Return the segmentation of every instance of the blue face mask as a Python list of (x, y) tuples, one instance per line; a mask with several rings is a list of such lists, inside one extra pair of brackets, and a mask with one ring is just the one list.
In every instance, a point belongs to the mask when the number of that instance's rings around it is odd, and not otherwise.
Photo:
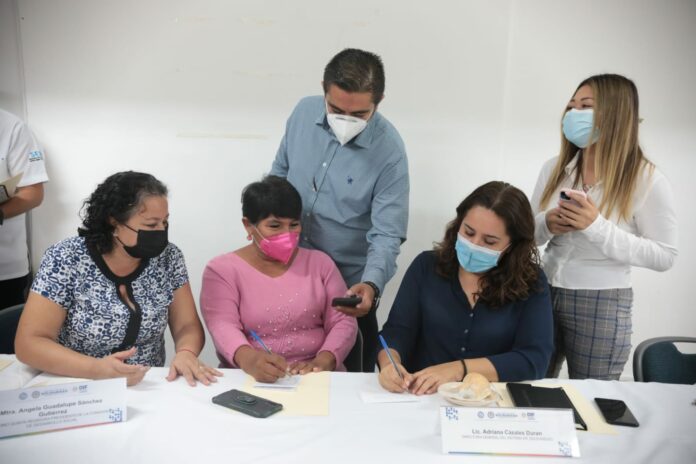
[(568, 141), (580, 148), (585, 148), (592, 143), (596, 142), (599, 135), (595, 132), (594, 137), (591, 137), (593, 126), (594, 113), (592, 108), (582, 110), (572, 109), (566, 112), (563, 118), (562, 123), (563, 134)]
[(483, 273), (497, 266), (502, 251), (497, 251), (476, 245), (468, 240), (459, 233), (455, 248), (458, 260), (462, 268), (473, 273)]

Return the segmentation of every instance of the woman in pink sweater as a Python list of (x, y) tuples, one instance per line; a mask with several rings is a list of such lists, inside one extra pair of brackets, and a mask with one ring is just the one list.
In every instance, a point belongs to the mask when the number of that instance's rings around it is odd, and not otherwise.
[[(336, 266), (324, 252), (297, 247), (301, 230), (300, 218), (302, 207), (300, 195), (287, 180), (274, 176), (267, 176), (260, 182), (252, 183), (244, 189), (242, 196), (243, 224), (251, 243), (235, 251), (218, 256), (209, 262), (204, 271), (200, 301), (203, 316), (214, 343), (222, 367), (239, 367), (259, 381), (273, 382), (287, 373), (298, 374), (328, 370), (344, 370), (343, 361), (355, 343), (357, 331), (356, 320), (331, 308), (331, 299), (345, 295), (347, 288)], [(272, 353), (267, 352), (250, 334), (253, 330)]]

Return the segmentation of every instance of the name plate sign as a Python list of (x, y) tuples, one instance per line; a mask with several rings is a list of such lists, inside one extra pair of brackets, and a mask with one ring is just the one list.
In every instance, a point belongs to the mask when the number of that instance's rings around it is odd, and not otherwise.
[(564, 409), (489, 408), (442, 406), (440, 412), (443, 453), (460, 453), (577, 457), (580, 453), (572, 411)]
[(88, 381), (0, 391), (0, 438), (41, 432), (126, 421), (126, 378), (117, 378), (105, 380)]

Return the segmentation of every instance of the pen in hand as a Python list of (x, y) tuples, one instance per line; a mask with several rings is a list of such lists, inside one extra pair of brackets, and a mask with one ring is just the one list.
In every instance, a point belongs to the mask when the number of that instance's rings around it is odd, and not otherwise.
[[(263, 341), (254, 330), (250, 330), (250, 334), (261, 346), (268, 354), (273, 354), (273, 353), (270, 349)], [(283, 377), (288, 377), (289, 375), (286, 368), (285, 376)]]
[(379, 335), (378, 335), (380, 342), (388, 357), (390, 361), (397, 373), (402, 382), (404, 381), (404, 377), (397, 365), (391, 354), (390, 350), (381, 334)]

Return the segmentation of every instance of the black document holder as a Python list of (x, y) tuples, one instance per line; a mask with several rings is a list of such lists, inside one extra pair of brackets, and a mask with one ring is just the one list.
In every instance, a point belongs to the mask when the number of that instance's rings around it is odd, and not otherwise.
[(572, 409), (573, 412), (576, 429), (587, 430), (587, 426), (562, 387), (554, 388), (536, 387), (529, 384), (519, 383), (507, 383), (507, 388), (513, 403), (516, 407), (537, 408), (551, 408)]

